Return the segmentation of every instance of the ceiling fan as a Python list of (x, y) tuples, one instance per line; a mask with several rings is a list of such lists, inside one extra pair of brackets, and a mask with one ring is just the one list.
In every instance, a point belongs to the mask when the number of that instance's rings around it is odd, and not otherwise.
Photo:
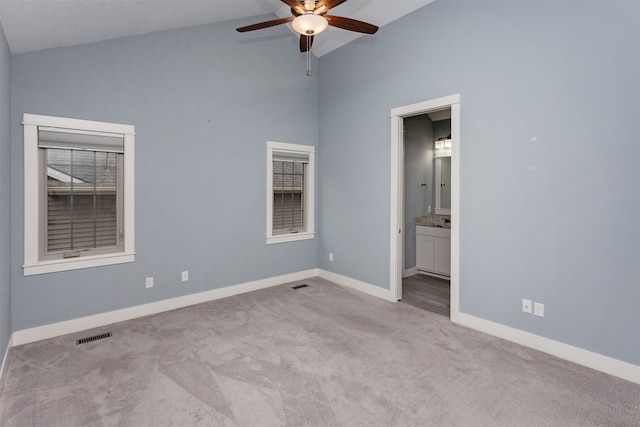
[[(374, 34), (378, 30), (377, 26), (359, 20), (326, 14), (330, 11), (329, 10), (347, 1), (348, 0), (280, 0), (284, 3), (291, 7), (292, 17), (281, 18), (262, 22), (242, 27), (235, 29), (239, 32), (247, 32), (266, 28), (290, 22), (292, 22), (293, 29), (300, 34), (300, 52), (309, 52), (313, 43), (314, 36), (323, 31), (329, 26), (366, 34)], [(309, 68), (306, 75), (310, 75)]]

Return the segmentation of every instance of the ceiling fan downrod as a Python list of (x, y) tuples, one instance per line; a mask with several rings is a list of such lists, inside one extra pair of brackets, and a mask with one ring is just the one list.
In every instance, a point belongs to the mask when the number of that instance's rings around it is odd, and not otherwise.
[[(311, 53), (309, 48), (308, 48), (306, 53), (307, 55), (307, 67), (306, 74), (307, 76), (311, 76), (312, 75), (311, 68)], [(309, 42), (307, 38), (307, 40), (307, 45)]]

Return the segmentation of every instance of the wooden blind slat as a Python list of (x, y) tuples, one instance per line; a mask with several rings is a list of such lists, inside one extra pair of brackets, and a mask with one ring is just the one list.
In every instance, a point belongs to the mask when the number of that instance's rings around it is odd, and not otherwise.
[[(104, 192), (89, 194), (90, 190), (84, 185), (77, 188), (78, 193), (71, 193), (71, 186), (64, 192), (67, 194), (60, 194), (60, 188), (54, 188), (54, 194), (48, 196), (47, 211), (47, 248), (49, 252), (115, 246), (117, 245), (117, 200), (115, 192)], [(84, 167), (79, 169), (83, 176), (89, 176), (93, 174)]]

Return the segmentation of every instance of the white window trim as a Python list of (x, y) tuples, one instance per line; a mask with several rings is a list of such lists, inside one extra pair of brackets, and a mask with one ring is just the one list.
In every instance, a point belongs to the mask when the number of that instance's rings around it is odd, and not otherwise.
[[(23, 270), (25, 276), (131, 262), (135, 261), (134, 238), (134, 151), (135, 127), (131, 125), (118, 124), (38, 115), (25, 113), (23, 117), (24, 139), (24, 261)], [(44, 261), (39, 260), (39, 213), (41, 208), (39, 194), (38, 147), (38, 130), (39, 126), (124, 134), (124, 250), (120, 252)]]
[[(266, 240), (266, 244), (272, 244), (304, 240), (314, 239), (315, 235), (314, 209), (315, 197), (315, 147), (311, 146), (270, 141), (267, 141), (266, 145), (267, 151), (267, 177), (266, 194), (267, 206), (266, 211), (267, 215)], [(308, 154), (309, 158), (309, 162), (307, 168), (307, 177), (305, 177), (305, 214), (306, 231), (302, 232), (285, 234), (273, 234), (273, 150), (280, 151), (285, 151), (300, 152)]]

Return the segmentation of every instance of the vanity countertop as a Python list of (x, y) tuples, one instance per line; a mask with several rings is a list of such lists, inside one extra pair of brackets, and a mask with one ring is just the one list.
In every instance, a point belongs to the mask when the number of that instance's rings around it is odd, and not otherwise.
[(445, 216), (433, 215), (426, 215), (428, 216), (415, 217), (415, 224), (420, 226), (424, 226), (450, 229), (451, 225), (450, 218)]

